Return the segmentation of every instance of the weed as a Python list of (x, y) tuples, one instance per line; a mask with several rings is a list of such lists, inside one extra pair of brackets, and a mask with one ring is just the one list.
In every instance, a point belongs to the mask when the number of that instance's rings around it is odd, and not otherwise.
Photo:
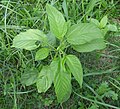
[[(90, 108), (101, 109), (116, 108), (120, 107), (119, 98), (120, 93), (119, 92), (119, 46), (119, 1), (100, 0), (96, 1), (92, 0), (80, 0), (82, 1), (70, 0), (59, 1), (51, 0), (26, 0), (20, 1), (2, 0), (0, 3), (0, 19), (1, 17), (0, 25), (0, 85), (0, 109), (16, 108), (20, 109), (37, 108), (51, 108), (56, 109), (61, 108), (71, 108), (78, 109), (76, 108), (85, 109)], [(84, 74), (83, 75), (84, 79), (83, 84), (81, 89), (76, 81), (74, 75), (71, 79), (72, 85), (72, 92), (70, 98), (66, 102), (59, 105), (56, 99), (53, 86), (49, 88), (46, 93), (37, 94), (36, 88), (36, 84), (26, 87), (22, 84), (26, 83), (23, 81), (25, 76), (23, 75), (29, 72), (31, 76), (33, 71), (39, 74), (42, 70), (43, 66), (50, 66), (52, 61), (54, 58), (57, 51), (58, 53), (55, 58), (59, 58), (61, 54), (61, 58), (65, 57), (69, 54), (75, 55), (81, 62)], [(107, 48), (103, 50), (90, 50), (93, 52), (87, 52), (83, 51), (85, 46), (79, 48), (80, 53), (74, 50), (79, 46), (74, 46), (68, 42), (67, 34), (65, 34), (63, 39), (66, 43), (60, 43), (62, 38), (58, 38), (49, 31), (49, 25), (47, 17), (50, 17), (46, 13), (45, 9), (46, 3), (50, 3), (56, 7), (62, 14), (67, 22), (67, 33), (71, 26), (81, 24), (81, 22), (88, 23), (89, 22), (94, 24), (94, 21), (97, 20), (98, 24), (100, 23), (102, 18), (103, 18), (107, 15), (108, 18), (106, 26), (104, 27), (97, 25), (96, 26), (105, 33), (105, 37), (104, 37)], [(45, 43), (41, 47), (41, 41), (35, 41), (35, 45), (39, 47), (32, 51), (11, 48), (12, 40), (17, 34), (26, 33), (30, 28), (39, 30), (43, 31), (46, 38), (47, 44)], [(36, 55), (40, 48), (50, 48), (49, 54), (43, 61), (34, 58), (42, 58)], [(99, 90), (106, 82), (109, 90), (101, 94)], [(71, 70), (70, 69), (67, 64), (66, 60), (64, 65), (67, 70)], [(34, 79), (33, 77), (31, 81), (27, 83), (29, 86)], [(56, 50), (60, 44), (61, 45), (58, 51)], [(116, 25), (118, 30), (116, 31)], [(53, 46), (48, 46), (48, 44)], [(25, 78), (28, 80), (30, 78)], [(62, 51), (64, 54), (63, 56)], [(51, 25), (50, 28), (51, 31)]]

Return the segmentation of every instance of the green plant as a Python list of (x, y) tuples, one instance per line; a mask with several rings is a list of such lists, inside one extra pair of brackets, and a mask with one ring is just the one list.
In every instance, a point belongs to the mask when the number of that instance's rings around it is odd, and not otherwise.
[(108, 98), (112, 98), (112, 100), (118, 100), (118, 94), (116, 93), (110, 88), (109, 87), (107, 82), (103, 82), (96, 91), (97, 91), (97, 92), (102, 98), (107, 97)]
[(100, 21), (100, 23), (97, 19), (91, 18), (90, 22), (96, 25), (96, 27), (97, 25), (99, 29), (100, 28), (104, 34), (104, 35), (109, 31), (111, 31), (116, 32), (117, 30), (117, 29), (116, 25), (110, 24), (108, 24), (108, 20), (107, 15), (103, 17)]
[(21, 82), (27, 86), (31, 85), (35, 83), (36, 83), (37, 88), (39, 93), (45, 92), (51, 87), (52, 83), (54, 83), (55, 91), (59, 103), (65, 102), (70, 96), (71, 94), (72, 89), (71, 82), (71, 74), (72, 74), (82, 88), (83, 78), (83, 71), (82, 66), (79, 60), (76, 56), (71, 54), (67, 54), (66, 50), (67, 51), (68, 47), (70, 47), (79, 52), (89, 52), (95, 50), (100, 50), (106, 47), (106, 45), (104, 41), (104, 35), (100, 29), (95, 25), (91, 23), (85, 23), (73, 24), (72, 27), (70, 21), (66, 22), (62, 14), (52, 6), (48, 4), (47, 3), (46, 8), (46, 9), (50, 26), (50, 31), (48, 31), (48, 34), (45, 34), (41, 31), (37, 29), (30, 29), (25, 32), (22, 32), (16, 36), (13, 40), (13, 44), (12, 47), (14, 47), (22, 49), (31, 50), (38, 49), (35, 56), (35, 60), (38, 61), (42, 61), (47, 58), (47, 65), (41, 65), (40, 68), (40, 72), (36, 69), (29, 69), (25, 70), (21, 78)]

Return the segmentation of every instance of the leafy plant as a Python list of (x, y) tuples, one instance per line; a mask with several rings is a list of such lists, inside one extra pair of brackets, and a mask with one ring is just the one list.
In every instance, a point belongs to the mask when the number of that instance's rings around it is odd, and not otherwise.
[(102, 84), (98, 87), (100, 88), (97, 88), (96, 92), (97, 90), (97, 92), (102, 98), (107, 97), (108, 98), (112, 98), (112, 100), (118, 100), (118, 95), (119, 94), (115, 93), (116, 92), (112, 90), (109, 86), (107, 82), (105, 82), (101, 83)]
[(13, 43), (12, 47), (15, 47), (21, 49), (32, 50), (37, 49), (38, 51), (36, 52), (35, 59), (37, 61), (42, 61), (47, 58), (48, 58), (48, 65), (42, 65), (41, 71), (38, 73), (37, 69), (28, 70), (24, 72), (21, 79), (22, 83), (28, 86), (34, 84), (35, 82), (39, 93), (46, 92), (51, 86), (53, 82), (55, 88), (55, 92), (57, 96), (58, 102), (60, 103), (64, 102), (70, 97), (72, 89), (71, 80), (71, 74), (74, 77), (81, 87), (82, 87), (83, 79), (83, 71), (81, 63), (79, 59), (74, 55), (70, 54), (66, 54), (66, 51), (68, 47), (70, 47), (79, 52), (89, 52), (95, 50), (100, 50), (105, 48), (106, 46), (104, 40), (104, 36), (101, 30), (95, 25), (91, 23), (82, 23), (70, 25), (70, 21), (66, 22), (62, 14), (57, 9), (52, 6), (48, 4), (46, 6), (46, 11), (47, 13), (50, 26), (50, 31), (48, 31), (48, 34), (45, 34), (41, 31), (37, 29), (30, 29), (20, 33), (13, 39)]
[(103, 31), (104, 35), (109, 31), (111, 31), (116, 32), (117, 30), (117, 29), (116, 25), (110, 24), (108, 24), (108, 20), (107, 15), (103, 17), (100, 21), (100, 23), (97, 19), (91, 18), (90, 22), (96, 25), (97, 26)]

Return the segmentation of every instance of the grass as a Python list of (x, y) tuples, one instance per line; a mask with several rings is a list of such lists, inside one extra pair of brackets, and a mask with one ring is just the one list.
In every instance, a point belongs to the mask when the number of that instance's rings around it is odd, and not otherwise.
[[(64, 0), (64, 2), (57, 0), (13, 0), (15, 1), (9, 0), (2, 0), (0, 3), (0, 85), (0, 109), (62, 109), (60, 108), (67, 109), (119, 109), (120, 105), (120, 18), (120, 6), (119, 8), (120, 3), (119, 0), (101, 0), (101, 2), (96, 2), (93, 0)], [(78, 85), (73, 78), (72, 82), (73, 86), (73, 91), (70, 99), (66, 102), (61, 105), (57, 103), (56, 97), (52, 87), (47, 93), (39, 94), (36, 89), (34, 85), (32, 86), (26, 87), (21, 84), (20, 79), (22, 73), (24, 68), (38, 67), (41, 63), (36, 63), (34, 60), (35, 51), (16, 50), (15, 48), (11, 48), (13, 37), (22, 31), (31, 28), (35, 28), (42, 30), (46, 33), (49, 28), (47, 16), (45, 11), (45, 7), (46, 3), (50, 3), (54, 5), (57, 9), (61, 11), (67, 20), (71, 20), (72, 23), (88, 22), (90, 18), (95, 18), (99, 20), (105, 15), (107, 14), (109, 19), (109, 23), (115, 24), (118, 28), (118, 32), (110, 32), (106, 34), (107, 48), (102, 51), (96, 51), (89, 53), (80, 54), (70, 49), (68, 52), (75, 54), (79, 57), (83, 65), (84, 71), (84, 84), (81, 90)], [(98, 90), (102, 83), (106, 83), (107, 81), (108, 86), (102, 88), (103, 94), (101, 94)], [(110, 94), (106, 93), (108, 89), (115, 92)], [(117, 99), (112, 99), (117, 96)], [(104, 92), (103, 90), (103, 89), (107, 88)]]

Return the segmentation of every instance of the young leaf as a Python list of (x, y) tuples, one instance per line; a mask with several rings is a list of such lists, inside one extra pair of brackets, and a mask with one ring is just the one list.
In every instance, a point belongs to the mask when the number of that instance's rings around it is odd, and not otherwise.
[(74, 55), (67, 55), (66, 58), (66, 63), (74, 77), (78, 82), (81, 87), (82, 87), (83, 79), (83, 73), (82, 66), (78, 58)]
[(108, 25), (107, 26), (107, 27), (109, 31), (113, 31), (116, 32), (117, 30), (117, 26), (115, 25), (110, 24)]
[(13, 40), (13, 44), (12, 47), (14, 47), (22, 49), (31, 50), (35, 49), (39, 47), (40, 46), (36, 44), (37, 41), (44, 42), (46, 41), (46, 35), (42, 32), (40, 30), (34, 29), (30, 29), (25, 32), (22, 32), (16, 36)]
[(27, 86), (29, 86), (33, 84), (37, 81), (38, 74), (38, 70), (34, 68), (26, 68), (24, 71), (24, 72), (21, 77), (21, 83)]
[(64, 38), (62, 37), (66, 34), (67, 30), (67, 25), (63, 16), (62, 13), (60, 13), (57, 9), (52, 6), (48, 4), (46, 5), (46, 9), (48, 16), (49, 23), (50, 25), (50, 29), (53, 34), (59, 39)]
[(36, 81), (37, 88), (39, 93), (44, 92), (45, 92), (50, 88), (53, 81), (53, 73), (51, 72), (49, 67), (48, 66), (44, 66), (39, 74), (38, 78), (37, 79), (37, 83)]
[(84, 44), (91, 41), (95, 39), (102, 38), (104, 37), (100, 29), (98, 28), (97, 27), (97, 26), (91, 23), (79, 23), (81, 24), (76, 24), (70, 27), (70, 28), (67, 33), (66, 38), (67, 36), (67, 40), (70, 44), (77, 45)]
[(38, 60), (42, 60), (46, 58), (47, 58), (47, 57), (49, 54), (49, 49), (47, 48), (43, 48), (39, 49), (36, 53), (35, 58), (36, 62)]
[(74, 45), (72, 46), (74, 50), (78, 51), (79, 52), (90, 52), (94, 50), (100, 50), (105, 48), (106, 46), (105, 41), (104, 43), (104, 39), (100, 38), (102, 39), (96, 39), (84, 44), (78, 45)]
[(101, 19), (100, 24), (100, 28), (104, 28), (106, 25), (108, 21), (108, 20), (107, 16), (105, 16)]

